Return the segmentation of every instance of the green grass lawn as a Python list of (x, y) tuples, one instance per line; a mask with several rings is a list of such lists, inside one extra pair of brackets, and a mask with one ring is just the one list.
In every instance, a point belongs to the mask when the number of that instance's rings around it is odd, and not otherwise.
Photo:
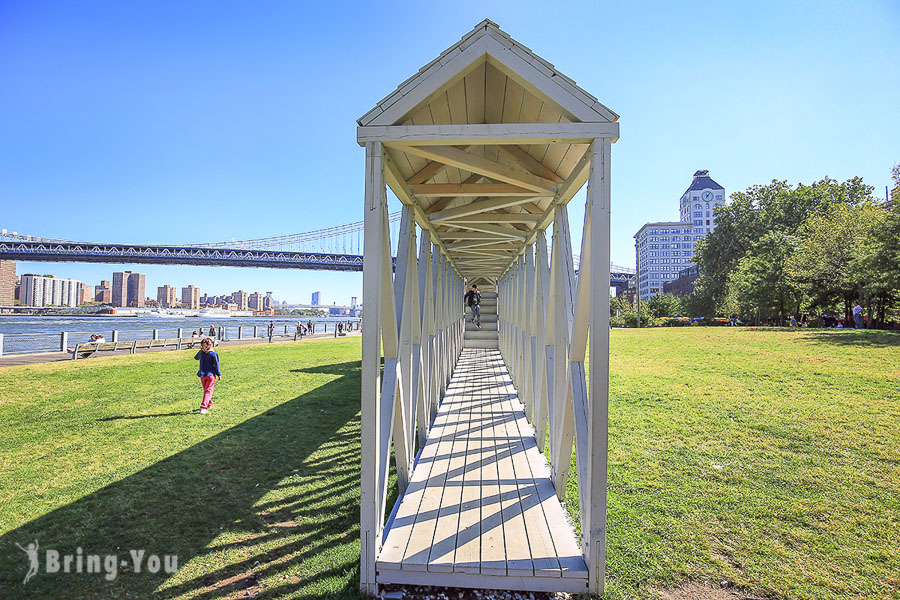
[[(360, 338), (331, 341), (221, 348), (223, 379), (217, 384), (211, 414), (198, 416), (200, 389), (192, 350), (0, 369), (0, 598), (203, 598), (356, 596), (358, 588)], [(143, 549), (149, 554), (178, 554), (180, 569), (174, 576), (122, 573), (111, 583), (96, 574), (39, 574), (23, 587), (27, 558), (13, 543), (24, 545), (36, 538), (41, 546), (75, 554), (77, 545), (91, 553), (128, 555), (128, 549)]]
[[(212, 414), (197, 416), (200, 389), (191, 352), (169, 352), (0, 369), (0, 598), (258, 598), (355, 597), (358, 589), (359, 525), (359, 338), (311, 342), (222, 348), (223, 380), (217, 387)], [(608, 582), (609, 598), (650, 598), (658, 590), (685, 581), (728, 581), (749, 593), (774, 598), (900, 598), (900, 335), (879, 332), (688, 328), (613, 331), (611, 366)], [(175, 575), (122, 572), (110, 583), (99, 574), (39, 574), (23, 587), (27, 557), (13, 544), (34, 541), (63, 553), (126, 554), (131, 549), (179, 556), (179, 570)], [(575, 491), (573, 481), (566, 495), (571, 509)]]

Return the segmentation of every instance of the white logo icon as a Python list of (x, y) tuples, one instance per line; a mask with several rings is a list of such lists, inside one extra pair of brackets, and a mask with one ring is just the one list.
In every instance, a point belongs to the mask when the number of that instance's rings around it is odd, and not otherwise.
[(34, 542), (28, 544), (27, 547), (23, 547), (17, 543), (14, 544), (27, 554), (28, 560), (30, 561), (30, 565), (23, 581), (23, 585), (27, 583), (38, 571), (39, 567), (38, 556), (38, 543), (36, 539)]

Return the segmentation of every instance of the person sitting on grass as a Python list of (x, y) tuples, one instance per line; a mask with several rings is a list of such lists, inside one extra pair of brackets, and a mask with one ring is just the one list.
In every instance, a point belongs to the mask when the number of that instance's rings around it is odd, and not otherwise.
[(203, 395), (200, 410), (200, 414), (207, 414), (211, 406), (213, 390), (216, 382), (221, 378), (219, 359), (217, 353), (213, 349), (213, 340), (207, 337), (201, 341), (201, 350), (194, 356), (195, 360), (200, 360), (200, 366), (198, 371), (203, 391)]

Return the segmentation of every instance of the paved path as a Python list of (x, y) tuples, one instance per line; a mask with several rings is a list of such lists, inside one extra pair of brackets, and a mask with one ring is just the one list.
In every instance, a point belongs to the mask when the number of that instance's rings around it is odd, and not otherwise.
[[(50, 352), (48, 353), (40, 353), (16, 355), (0, 356), (0, 367), (36, 364), (63, 361), (72, 361), (72, 352)], [(251, 338), (251, 339), (220, 341), (216, 347), (221, 347), (268, 343), (267, 338)], [(170, 346), (168, 347), (138, 348), (136, 353), (174, 351), (176, 347)], [(306, 341), (326, 339), (335, 339), (332, 332), (308, 336), (303, 336), (302, 341)], [(103, 352), (95, 356), (122, 356), (131, 354), (130, 348), (124, 350)], [(292, 336), (288, 337), (281, 337), (277, 336), (273, 339), (273, 343), (295, 343)], [(352, 337), (360, 335), (359, 331), (353, 331), (347, 334)], [(199, 341), (195, 347), (199, 350)]]

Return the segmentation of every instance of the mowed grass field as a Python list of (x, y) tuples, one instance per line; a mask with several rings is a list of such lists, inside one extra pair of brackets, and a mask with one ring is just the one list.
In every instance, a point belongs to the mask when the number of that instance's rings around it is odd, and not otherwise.
[[(358, 595), (360, 338), (221, 349), (223, 372), (210, 416), (198, 416), (199, 389), (193, 352), (169, 352), (0, 369), (0, 598), (352, 598)], [(878, 332), (693, 328), (612, 331), (611, 357), (608, 598), (651, 598), (686, 581), (722, 583), (749, 595), (771, 598), (900, 598), (900, 335)], [(112, 582), (97, 574), (38, 574), (23, 587), (28, 562), (19, 548), (36, 539), (43, 549), (128, 557), (129, 549), (180, 557), (175, 575), (120, 572)], [(566, 498), (576, 518), (574, 481)]]

